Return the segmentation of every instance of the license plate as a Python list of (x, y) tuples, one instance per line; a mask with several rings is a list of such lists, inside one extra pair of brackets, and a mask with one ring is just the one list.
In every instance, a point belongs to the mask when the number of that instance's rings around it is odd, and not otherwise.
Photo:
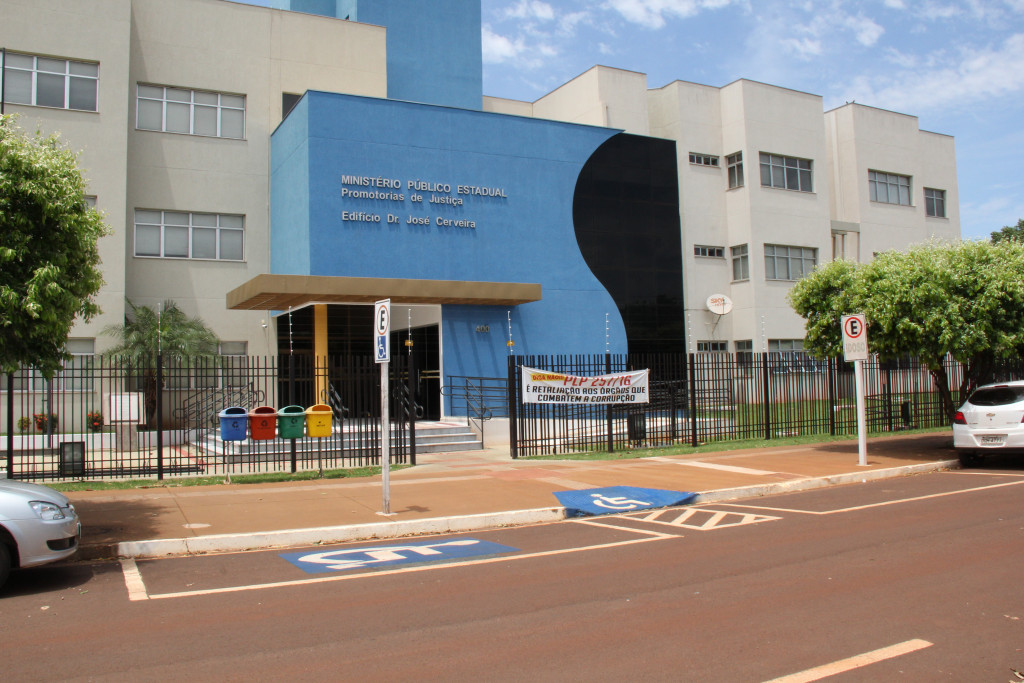
[(980, 437), (980, 443), (983, 445), (1000, 445), (1004, 443), (1006, 439), (1006, 435), (984, 435)]

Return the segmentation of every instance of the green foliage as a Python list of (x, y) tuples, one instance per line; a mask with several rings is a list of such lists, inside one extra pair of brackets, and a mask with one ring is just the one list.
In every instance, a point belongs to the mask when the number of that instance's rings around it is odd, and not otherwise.
[(86, 183), (77, 164), (77, 156), (63, 145), (58, 135), (29, 137), (17, 127), (13, 116), (0, 116), (0, 372), (13, 372), (24, 366), (35, 366), (48, 379), (71, 357), (65, 351), (66, 339), (76, 318), (87, 321), (100, 311), (93, 299), (103, 284), (97, 243), (100, 237), (108, 233), (101, 214), (84, 204)]
[(152, 427), (156, 413), (158, 392), (156, 370), (156, 359), (160, 355), (168, 366), (189, 367), (192, 362), (201, 359), (217, 359), (218, 339), (199, 317), (189, 318), (174, 301), (167, 300), (156, 309), (145, 306), (137, 306), (126, 299), (131, 314), (123, 325), (113, 325), (105, 327), (102, 333), (119, 338), (119, 342), (103, 354), (108, 357), (123, 357), (131, 360), (143, 368), (143, 389), (145, 396), (146, 423)]
[(991, 241), (994, 243), (1010, 240), (1019, 241), (1024, 241), (1024, 219), (1019, 219), (1015, 226), (1005, 226), (999, 230), (991, 233)]
[(187, 364), (191, 359), (212, 357), (217, 354), (218, 339), (199, 317), (189, 318), (178, 306), (176, 302), (169, 300), (156, 309), (146, 306), (137, 306), (127, 299), (130, 312), (129, 319), (122, 325), (114, 325), (104, 328), (103, 333), (119, 338), (119, 343), (104, 353), (108, 356), (126, 356), (135, 361), (148, 361), (152, 368), (158, 355), (180, 364)]
[(953, 244), (930, 243), (913, 247), (908, 253), (886, 252), (867, 265), (835, 262), (824, 265), (796, 284), (789, 296), (795, 311), (807, 320), (806, 349), (818, 356), (840, 357), (842, 349), (839, 319), (843, 314), (864, 313), (867, 317), (870, 350), (884, 358), (895, 358), (905, 354), (917, 357), (930, 369), (949, 410), (952, 401), (941, 362), (947, 355), (968, 366), (960, 391), (972, 389), (996, 359), (1020, 357), (1024, 349), (1024, 241), (1008, 239), (998, 242), (970, 241)]

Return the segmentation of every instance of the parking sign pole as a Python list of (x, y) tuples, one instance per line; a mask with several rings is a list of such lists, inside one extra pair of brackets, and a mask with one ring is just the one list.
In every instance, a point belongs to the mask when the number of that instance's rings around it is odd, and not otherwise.
[(382, 479), (382, 515), (390, 515), (390, 448), (391, 436), (389, 406), (390, 311), (390, 298), (375, 302), (373, 338), (375, 360), (381, 367), (381, 457)]
[(382, 482), (383, 495), (382, 502), (382, 514), (390, 516), (390, 427), (389, 404), (389, 362), (380, 363), (381, 371), (381, 413), (382, 417), (381, 436)]
[(859, 466), (867, 466), (866, 445), (866, 405), (864, 384), (863, 361), (858, 360), (854, 362), (854, 367), (856, 391), (856, 405), (857, 415)]
[(843, 340), (844, 357), (845, 361), (854, 363), (858, 438), (859, 466), (867, 466), (866, 445), (866, 414), (863, 363), (869, 356), (866, 322), (866, 316), (862, 314), (855, 314), (841, 316), (841, 324)]

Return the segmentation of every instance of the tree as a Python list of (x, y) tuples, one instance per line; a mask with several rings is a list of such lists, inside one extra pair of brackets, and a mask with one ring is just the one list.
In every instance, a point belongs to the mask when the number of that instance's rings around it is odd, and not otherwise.
[(59, 135), (29, 137), (17, 127), (13, 116), (0, 116), (0, 370), (9, 374), (24, 366), (34, 366), (49, 380), (70, 357), (65, 348), (68, 335), (77, 317), (86, 322), (101, 311), (94, 299), (103, 283), (97, 243), (100, 237), (108, 233), (101, 214), (84, 203), (86, 183), (77, 164), (77, 157), (62, 144)]
[(842, 353), (840, 318), (841, 314), (866, 313), (870, 350), (886, 360), (908, 354), (916, 357), (929, 369), (946, 411), (951, 418), (956, 408), (943, 361), (948, 355), (964, 365), (964, 375), (959, 387), (960, 395), (972, 390), (980, 381), (988, 378), (998, 360), (1019, 358), (1024, 350), (1024, 242), (1005, 240), (997, 244), (975, 240), (951, 245), (934, 243), (913, 247), (908, 253), (885, 252), (869, 264), (830, 263), (820, 267), (790, 290), (790, 301), (795, 311), (807, 320), (806, 348), (815, 356), (834, 357)]
[(174, 301), (167, 300), (157, 309), (145, 306), (137, 306), (127, 299), (130, 312), (123, 325), (112, 325), (105, 328), (102, 333), (119, 338), (119, 342), (103, 354), (109, 357), (124, 357), (138, 364), (143, 373), (147, 425), (151, 424), (156, 411), (157, 394), (156, 373), (156, 360), (159, 355), (165, 364), (187, 367), (196, 360), (216, 358), (219, 340), (198, 316), (189, 318)]
[(1002, 241), (1009, 240), (1024, 241), (1024, 219), (1019, 219), (1016, 226), (1005, 226), (999, 230), (991, 233), (991, 239), (993, 243), (998, 243)]

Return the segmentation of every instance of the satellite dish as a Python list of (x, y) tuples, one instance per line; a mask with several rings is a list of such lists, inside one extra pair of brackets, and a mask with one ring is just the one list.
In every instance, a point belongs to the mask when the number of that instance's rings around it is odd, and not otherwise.
[(706, 300), (706, 306), (709, 311), (718, 315), (724, 315), (729, 313), (733, 307), (733, 303), (727, 295), (721, 294), (713, 294)]

